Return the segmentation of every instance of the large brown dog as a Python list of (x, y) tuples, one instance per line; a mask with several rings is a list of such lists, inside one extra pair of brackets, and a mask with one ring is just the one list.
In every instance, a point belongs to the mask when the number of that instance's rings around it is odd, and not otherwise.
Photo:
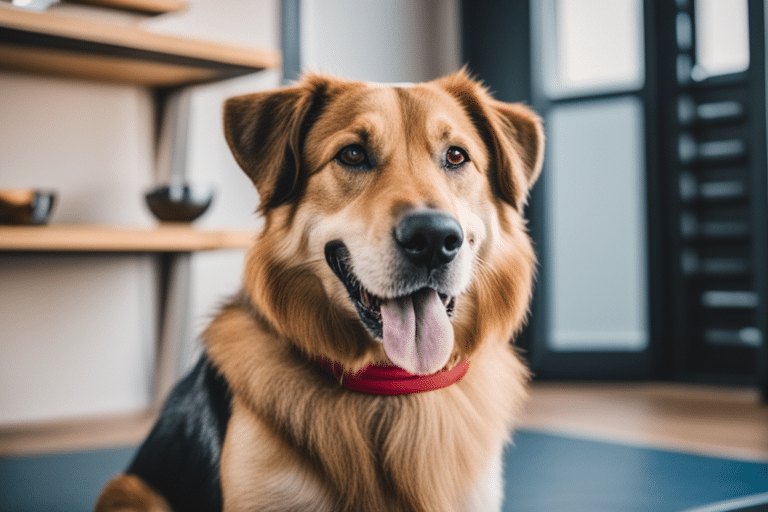
[[(96, 510), (355, 511), (499, 511), (502, 498), (501, 454), (523, 401), (528, 374), (509, 342), (526, 318), (534, 271), (534, 255), (521, 214), (529, 191), (541, 168), (544, 135), (538, 117), (522, 105), (498, 102), (463, 72), (416, 86), (381, 86), (310, 75), (294, 87), (232, 98), (225, 104), (225, 133), (236, 159), (259, 191), (265, 225), (247, 258), (243, 292), (220, 312), (205, 333), (205, 354), (196, 368), (174, 391), (156, 426), (127, 472), (107, 484)], [(392, 380), (377, 389), (355, 390), (371, 384), (370, 369)]]

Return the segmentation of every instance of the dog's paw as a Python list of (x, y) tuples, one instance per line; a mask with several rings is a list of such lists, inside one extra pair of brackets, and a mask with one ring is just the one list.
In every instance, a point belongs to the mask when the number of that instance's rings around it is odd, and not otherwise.
[(139, 478), (133, 475), (121, 475), (111, 480), (104, 488), (95, 507), (94, 512), (172, 512), (171, 508), (163, 497), (158, 494)]

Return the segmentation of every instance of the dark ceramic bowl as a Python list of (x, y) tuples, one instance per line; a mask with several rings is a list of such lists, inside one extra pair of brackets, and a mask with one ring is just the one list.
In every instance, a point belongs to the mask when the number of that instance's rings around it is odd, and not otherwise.
[(42, 225), (48, 222), (56, 197), (55, 192), (30, 189), (0, 189), (0, 224), (27, 225)]
[(189, 223), (201, 216), (209, 207), (213, 199), (213, 191), (211, 187), (203, 187), (186, 184), (163, 186), (153, 190), (146, 194), (145, 199), (150, 210), (160, 221), (169, 222)]

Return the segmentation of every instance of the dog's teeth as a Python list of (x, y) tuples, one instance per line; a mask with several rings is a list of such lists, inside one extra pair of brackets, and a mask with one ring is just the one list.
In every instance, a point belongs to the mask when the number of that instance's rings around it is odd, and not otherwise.
[(446, 307), (446, 312), (450, 317), (453, 313), (455, 308), (455, 298), (450, 298), (447, 300)]
[(361, 289), (361, 295), (360, 293), (361, 301), (362, 305), (366, 308), (370, 308), (371, 303), (370, 302), (370, 297), (366, 289)]

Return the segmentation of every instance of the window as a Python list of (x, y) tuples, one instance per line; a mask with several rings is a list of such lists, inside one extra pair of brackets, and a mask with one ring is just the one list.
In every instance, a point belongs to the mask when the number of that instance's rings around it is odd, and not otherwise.
[(736, 73), (744, 71), (749, 68), (749, 48), (747, 0), (696, 0), (694, 10), (696, 33), (696, 64), (692, 71), (692, 77), (696, 80), (702, 80), (712, 76)]
[(644, 142), (641, 101), (629, 96), (616, 99), (593, 101), (554, 107), (547, 119), (550, 147), (547, 173), (543, 175), (547, 183), (548, 223), (547, 293), (550, 329), (548, 344), (552, 350), (644, 350), (648, 340), (647, 302), (646, 239)]
[(620, 89), (638, 89), (644, 81), (642, 8), (640, 0), (546, 0), (541, 3), (541, 28), (544, 65), (543, 84), (548, 96), (555, 97), (602, 92)]

